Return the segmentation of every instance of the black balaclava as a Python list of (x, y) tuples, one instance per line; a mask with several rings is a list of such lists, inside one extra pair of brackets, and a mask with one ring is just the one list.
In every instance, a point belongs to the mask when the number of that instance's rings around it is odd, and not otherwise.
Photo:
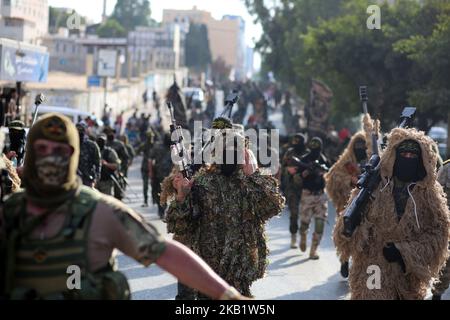
[(25, 130), (23, 130), (9, 129), (10, 149), (10, 151), (15, 151), (18, 156), (19, 159), (23, 159), (25, 148), (26, 134)]
[(105, 133), (107, 137), (107, 141), (109, 142), (113, 142), (115, 139), (115, 130), (109, 127), (107, 127), (102, 131)]
[[(396, 150), (396, 159), (394, 165), (393, 175), (401, 181), (406, 183), (411, 182), (416, 182), (422, 180), (426, 175), (426, 171), (423, 164), (422, 156), (422, 152), (419, 143), (413, 140), (405, 140), (399, 144)], [(401, 155), (401, 154), (406, 152), (416, 154), (416, 157), (412, 158), (407, 158)]]
[(367, 159), (367, 149), (366, 144), (364, 139), (358, 138), (354, 141), (353, 149), (357, 162), (360, 162)]
[(107, 139), (105, 134), (101, 134), (97, 137), (96, 142), (99, 147), (100, 151), (103, 151), (104, 148), (106, 143), (106, 139)]
[(80, 144), (83, 142), (84, 142), (86, 135), (86, 128), (87, 128), (85, 124), (80, 122), (76, 126), (77, 129), (79, 134)]
[(321, 157), (320, 156), (322, 149), (323, 144), (322, 140), (318, 137), (313, 137), (309, 143), (310, 154), (313, 159), (313, 160), (317, 160)]
[(301, 154), (304, 153), (305, 149), (305, 140), (306, 140), (304, 135), (300, 133), (298, 133), (294, 135), (292, 139), (292, 146), (294, 150), (297, 154)]

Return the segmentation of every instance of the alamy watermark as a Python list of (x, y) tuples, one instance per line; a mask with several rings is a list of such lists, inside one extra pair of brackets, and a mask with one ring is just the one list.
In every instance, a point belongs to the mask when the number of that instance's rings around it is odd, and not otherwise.
[(69, 290), (73, 290), (75, 289), (80, 290), (81, 288), (81, 270), (79, 266), (75, 265), (71, 265), (67, 267), (66, 273), (69, 274), (68, 279), (67, 277), (66, 285)]
[(79, 30), (81, 27), (81, 16), (74, 11), (73, 11), (71, 15), (68, 18), (66, 22), (66, 25), (69, 30)]
[(367, 9), (367, 14), (370, 14), (366, 22), (366, 25), (369, 30), (373, 30), (375, 29), (380, 30), (381, 28), (381, 10), (379, 6), (377, 5), (369, 5)]
[(366, 285), (369, 290), (380, 290), (381, 288), (381, 270), (379, 266), (377, 265), (369, 265), (366, 272), (369, 276), (366, 282)]

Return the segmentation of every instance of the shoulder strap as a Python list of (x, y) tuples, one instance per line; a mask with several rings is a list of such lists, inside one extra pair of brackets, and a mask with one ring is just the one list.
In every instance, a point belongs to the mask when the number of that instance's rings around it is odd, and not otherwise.
[(71, 213), (72, 217), (68, 225), (63, 232), (64, 236), (67, 238), (73, 237), (77, 229), (83, 228), (85, 219), (95, 208), (100, 197), (97, 193), (89, 188), (83, 186), (80, 191), (80, 194), (74, 200), (71, 205)]

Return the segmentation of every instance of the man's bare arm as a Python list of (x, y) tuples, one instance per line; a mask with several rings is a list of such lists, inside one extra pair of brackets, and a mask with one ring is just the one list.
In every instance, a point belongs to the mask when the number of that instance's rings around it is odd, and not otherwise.
[[(163, 254), (157, 259), (156, 264), (177, 278), (182, 283), (214, 299), (224, 298), (224, 294), (232, 288), (210, 268), (204, 261), (188, 248), (176, 241), (171, 240), (167, 240), (166, 244), (166, 248)], [(241, 297), (235, 296), (236, 300)]]

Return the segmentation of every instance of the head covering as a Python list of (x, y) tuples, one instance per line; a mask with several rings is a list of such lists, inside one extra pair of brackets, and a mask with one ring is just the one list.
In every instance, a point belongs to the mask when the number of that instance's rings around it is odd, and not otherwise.
[[(60, 204), (72, 196), (76, 191), (80, 184), (76, 174), (79, 160), (79, 137), (77, 129), (70, 119), (62, 115), (55, 113), (51, 113), (46, 115), (36, 122), (30, 130), (28, 136), (27, 150), (24, 167), (23, 180), (27, 196), (31, 200), (38, 205), (45, 206), (52, 206)], [(72, 147), (74, 151), (70, 157), (68, 167), (67, 175), (63, 184), (58, 187), (45, 185), (38, 177), (36, 162), (37, 158), (35, 154), (34, 147), (35, 142), (40, 139), (66, 144)]]
[(9, 130), (24, 130), (25, 126), (24, 122), (23, 122), (19, 120), (13, 120), (15, 121), (11, 121), (8, 126)]
[(233, 128), (233, 124), (232, 123), (228, 118), (223, 117), (219, 117), (215, 119), (214, 119), (212, 123), (212, 129), (231, 129)]

